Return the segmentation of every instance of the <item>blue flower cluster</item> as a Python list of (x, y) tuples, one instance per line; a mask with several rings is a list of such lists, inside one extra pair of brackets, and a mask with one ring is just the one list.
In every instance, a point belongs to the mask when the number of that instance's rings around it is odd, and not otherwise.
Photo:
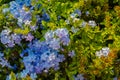
[[(16, 76), (19, 80), (19, 78), (24, 78), (28, 75), (34, 80), (37, 78), (37, 74), (39, 74), (43, 72), (49, 72), (50, 69), (58, 70), (60, 68), (59, 65), (60, 65), (59, 63), (64, 61), (65, 59), (64, 55), (59, 53), (61, 52), (59, 51), (63, 50), (64, 45), (65, 46), (68, 46), (70, 42), (69, 33), (67, 29), (65, 28), (59, 28), (53, 31), (54, 30), (48, 30), (50, 31), (46, 32), (44, 36), (45, 40), (46, 41), (40, 41), (33, 36), (31, 32), (34, 31), (39, 30), (39, 26), (42, 31), (42, 20), (47, 21), (51, 20), (49, 16), (43, 8), (41, 14), (38, 14), (34, 15), (35, 19), (36, 17), (36, 22), (33, 24), (31, 24), (33, 16), (32, 13), (35, 11), (34, 8), (34, 7), (38, 6), (39, 9), (40, 5), (31, 5), (31, 0), (16, 0), (10, 2), (10, 6), (8, 9), (4, 9), (3, 11), (4, 13), (8, 11), (9, 10), (12, 15), (13, 15), (16, 20), (17, 18), (17, 25), (23, 29), (25, 28), (23, 27), (29, 26), (31, 30), (26, 35), (20, 34), (16, 34), (14, 33), (9, 29), (2, 30), (1, 35), (0, 33), (0, 37), (1, 43), (2, 43), (7, 47), (14, 47), (15, 45), (16, 44), (21, 45), (21, 41), (24, 39), (27, 41), (29, 41), (29, 43), (26, 49), (22, 51), (22, 52), (20, 55), (22, 59), (21, 61), (24, 65), (24, 68), (22, 72), (16, 74)], [(73, 57), (74, 55), (74, 51), (72, 51), (69, 56)], [(80, 11), (75, 10), (77, 11), (74, 13), (76, 13), (80, 15)], [(11, 79), (9, 75), (7, 78), (9, 80)], [(25, 9), (27, 8), (28, 10)], [(19, 75), (20, 73), (20, 77)]]
[[(77, 21), (79, 21), (82, 22), (78, 25), (81, 27), (86, 27), (84, 26), (88, 25), (94, 28), (96, 26), (97, 26), (96, 22), (94, 20), (90, 20), (87, 22), (81, 19), (80, 19), (82, 14), (81, 10), (77, 9), (70, 15), (70, 17), (72, 20), (73, 23)], [(69, 20), (65, 20), (66, 24), (70, 24), (70, 22), (71, 20), (67, 19)], [(86, 11), (86, 16), (88, 16), (90, 14), (89, 11)], [(72, 26), (71, 30), (72, 28), (72, 32), (74, 30)], [(81, 20), (82, 21), (80, 21), (80, 20)]]
[(3, 44), (7, 47), (14, 47), (16, 43), (17, 44), (20, 45), (23, 38), (24, 39), (27, 41), (31, 41), (30, 42), (34, 39), (34, 36), (30, 33), (26, 34), (28, 35), (22, 35), (13, 33), (12, 34), (10, 29), (9, 29), (6, 29), (2, 30), (2, 31), (0, 35), (0, 39), (2, 44)]
[(14, 17), (18, 20), (17, 24), (21, 27), (23, 26), (23, 23), (28, 24), (30, 21), (32, 17), (31, 16), (31, 12), (29, 11), (25, 11), (25, 6), (23, 5), (30, 6), (30, 0), (18, 0), (10, 2), (10, 11)]
[(60, 44), (64, 44), (62, 45), (67, 46), (68, 45), (70, 41), (68, 31), (66, 28), (60, 28), (54, 31), (52, 31), (52, 30), (47, 32), (44, 37), (47, 42), (49, 44), (49, 48), (50, 47), (54, 49), (59, 49), (60, 48)]
[(28, 35), (22, 35), (22, 39), (26, 39), (26, 41), (30, 41), (31, 42), (34, 38), (34, 36), (30, 33), (26, 34)]
[[(15, 44), (18, 44), (19, 45), (21, 41), (21, 35), (15, 34), (15, 33), (11, 33), (11, 30), (8, 29), (2, 30), (1, 34), (0, 34), (0, 39), (2, 44), (4, 44), (6, 47), (14, 47), (15, 46)], [(11, 33), (11, 34), (10, 33)]]
[[(21, 73), (21, 77), (26, 77), (27, 74), (28, 76), (28, 74), (32, 76), (33, 78), (33, 74), (35, 77), (37, 73), (38, 74), (42, 72), (48, 72), (50, 68), (54, 68), (52, 69), (57, 70), (59, 69), (59, 63), (64, 61), (65, 59), (64, 55), (60, 54), (59, 53), (62, 45), (66, 46), (68, 45), (70, 41), (69, 39), (69, 35), (67, 29), (63, 28), (59, 29), (58, 29), (54, 31), (48, 31), (45, 35), (45, 41), (41, 41), (37, 40), (32, 41), (28, 46), (28, 48), (23, 51), (20, 55), (23, 59), (22, 61), (24, 64), (25, 68)], [(27, 56), (24, 55), (27, 54)]]
[[(63, 55), (58, 54), (58, 52), (54, 50), (50, 49), (49, 48), (48, 46), (47, 49), (49, 50), (43, 50), (43, 51), (40, 49), (44, 49), (41, 47), (45, 47), (47, 46), (43, 46), (39, 45), (40, 44), (42, 43), (38, 41), (38, 42), (39, 47), (34, 47), (35, 48), (34, 49), (32, 47), (32, 50), (29, 49), (31, 48), (26, 49), (26, 54), (27, 52), (28, 56), (23, 56), (23, 61), (25, 68), (26, 69), (21, 72), (21, 77), (26, 77), (27, 74), (31, 74), (30, 75), (34, 73), (34, 74), (38, 74), (42, 72), (48, 72), (50, 68), (54, 68), (54, 70), (58, 70), (59, 68), (59, 62), (61, 62), (65, 59)], [(33, 50), (36, 49), (39, 49), (39, 51), (35, 51)]]
[[(30, 25), (32, 17), (32, 12), (34, 12), (34, 7), (39, 6), (38, 8), (41, 6), (39, 5), (31, 5), (31, 0), (14, 0), (16, 1), (11, 1), (10, 4), (10, 8), (9, 9), (12, 15), (18, 20), (17, 25), (18, 23), (18, 26), (23, 28), (23, 24), (31, 26), (31, 30), (35, 30), (35, 27), (36, 29), (39, 25), (41, 28), (41, 22), (42, 20), (49, 21), (50, 19), (49, 15), (43, 10), (42, 12), (42, 16), (41, 17), (38, 15), (36, 15), (36, 19), (37, 19), (36, 23), (34, 27)], [(25, 10), (26, 6), (27, 7), (31, 8), (29, 10)]]
[[(4, 13), (8, 11), (9, 9), (10, 13), (14, 16), (15, 19), (16, 17), (18, 26), (22, 28), (23, 29), (25, 28), (22, 26), (26, 25), (29, 26), (31, 30), (30, 30), (28, 34), (24, 35), (23, 34), (19, 34), (19, 35), (14, 33), (10, 34), (11, 31), (8, 29), (2, 30), (0, 37), (1, 43), (5, 44), (5, 46), (10, 47), (14, 47), (16, 43), (17, 44), (21, 44), (20, 43), (22, 39), (26, 39), (26, 41), (31, 41), (35, 38), (34, 37), (31, 33), (30, 31), (35, 31), (35, 30), (39, 28), (37, 27), (42, 27), (41, 21), (43, 20), (48, 21), (50, 20), (50, 18), (48, 14), (43, 10), (44, 11), (40, 13), (42, 13), (42, 16), (36, 15), (36, 20), (37, 18), (36, 24), (32, 25), (31, 22), (32, 17), (32, 13), (34, 10), (35, 5), (31, 5), (31, 0), (14, 0), (16, 1), (11, 1), (10, 3), (10, 7), (8, 8), (3, 9), (3, 11)], [(25, 8), (27, 7), (31, 8), (28, 10), (26, 12)], [(34, 9), (32, 10), (31, 10), (32, 7)], [(38, 9), (40, 7), (39, 5)]]

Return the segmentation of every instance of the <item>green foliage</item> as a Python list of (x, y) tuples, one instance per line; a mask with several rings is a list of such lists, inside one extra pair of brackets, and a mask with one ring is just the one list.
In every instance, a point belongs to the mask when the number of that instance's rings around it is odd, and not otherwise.
[(16, 80), (16, 76), (12, 71), (9, 77), (10, 77), (10, 80)]
[[(86, 78), (90, 79), (89, 78), (93, 80), (97, 75), (98, 79), (100, 76), (102, 80), (108, 79), (110, 80), (112, 74), (112, 76), (115, 75), (111, 72), (113, 69), (112, 65), (105, 67), (106, 68), (101, 67), (101, 64), (105, 64), (105, 63), (101, 61), (102, 60), (95, 57), (95, 52), (99, 50), (103, 47), (107, 46), (111, 48), (120, 48), (119, 45), (120, 45), (119, 40), (118, 31), (116, 31), (116, 28), (119, 26), (119, 20), (116, 15), (114, 19), (111, 17), (115, 16), (111, 14), (112, 11), (115, 15), (116, 14), (115, 11), (110, 10), (109, 12), (108, 9), (108, 0), (104, 1), (105, 0), (93, 1), (95, 0), (90, 0), (85, 4), (84, 0), (77, 1), (77, 0), (73, 2), (71, 1), (62, 1), (64, 0), (58, 1), (51, 0), (48, 2), (49, 1), (40, 0), (42, 1), (37, 2), (42, 4), (42, 6), (38, 11), (36, 8), (36, 10), (33, 14), (41, 14), (41, 12), (42, 8), (46, 8), (44, 9), (49, 13), (50, 17), (51, 18), (49, 22), (45, 22), (45, 21), (42, 22), (43, 26), (47, 28), (48, 27), (51, 29), (55, 29), (59, 27), (67, 27), (69, 30), (72, 26), (71, 25), (67, 25), (65, 22), (66, 18), (67, 19), (71, 20), (70, 24), (74, 25), (76, 28), (80, 28), (79, 31), (77, 33), (69, 35), (71, 36), (71, 41), (70, 50), (71, 48), (76, 51), (76, 55), (72, 60), (71, 58), (71, 63), (67, 62), (66, 64), (69, 65), (65, 68), (66, 74), (66, 75), (69, 79), (74, 80), (72, 76), (78, 73), (82, 73), (86, 75), (87, 75), (91, 76)], [(73, 23), (71, 19), (69, 18), (71, 13), (74, 12), (75, 8), (82, 9), (83, 14), (82, 15), (83, 20), (81, 20), (77, 22), (77, 21)], [(89, 27), (91, 26), (85, 26), (85, 28), (81, 28), (79, 27), (78, 23), (80, 23), (84, 20), (87, 21), (92, 20), (90, 19), (94, 19), (101, 25), (94, 28)], [(55, 74), (55, 80), (59, 80), (57, 79), (60, 78), (60, 74), (59, 72)], [(90, 14), (88, 17), (84, 15), (85, 11), (86, 11), (89, 10)], [(41, 33), (37, 32), (35, 34), (37, 38), (39, 38)], [(63, 17), (59, 20), (57, 20), (59, 15), (60, 16)], [(33, 25), (36, 20), (34, 19), (34, 15), (33, 16)], [(106, 27), (101, 29), (100, 28), (103, 25)], [(109, 43), (109, 42), (107, 41), (111, 40), (114, 41)], [(102, 77), (103, 74), (108, 77)], [(100, 18), (102, 15), (102, 19)], [(104, 11), (105, 13), (102, 12)], [(97, 68), (98, 70), (95, 69)], [(67, 77), (62, 77), (65, 78)], [(118, 22), (116, 22), (117, 20)], [(113, 21), (113, 25), (112, 23)], [(33, 3), (34, 5), (34, 2)], [(105, 4), (107, 5), (104, 5)]]
[[(66, 49), (63, 51), (61, 51), (61, 54), (64, 54), (66, 59), (60, 66), (60, 70), (56, 71), (54, 71), (51, 69), (49, 74), (41, 73), (43, 74), (39, 75), (39, 80), (45, 80), (49, 78), (55, 80), (74, 80), (73, 76), (77, 74), (83, 74), (87, 80), (112, 80), (115, 76), (119, 78), (120, 76), (120, 68), (119, 70), (120, 64), (120, 14), (120, 1), (118, 0), (67, 0), (38, 0), (38, 3), (33, 0), (32, 1), (32, 5), (37, 4), (35, 5), (42, 4), (40, 8), (35, 8), (35, 11), (32, 12), (32, 25), (35, 25), (36, 21), (35, 15), (42, 15), (42, 10), (44, 9), (50, 16), (50, 21), (42, 21), (42, 24), (46, 30), (33, 32), (36, 38), (41, 38), (41, 40), (41, 41), (45, 39), (40, 37), (42, 37), (48, 29), (53, 30), (57, 28), (67, 28), (69, 31), (70, 35), (70, 39), (71, 41), (68, 47), (63, 47)], [(6, 27), (8, 27), (16, 33), (21, 34), (26, 34), (29, 32), (29, 28), (25, 27), (25, 30), (17, 28), (16, 19), (14, 19), (12, 15), (11, 16), (9, 12), (5, 14), (2, 13), (2, 9), (8, 7), (8, 5), (2, 5), (3, 3), (7, 3), (11, 0), (0, 0), (0, 11), (0, 31)], [(9, 56), (15, 57), (13, 56), (19, 57), (18, 54), (21, 53), (21, 50), (17, 50), (25, 47), (25, 44), (20, 47), (17, 46), (13, 49), (5, 49), (3, 52), (5, 53), (5, 57), (10, 60), (11, 64), (13, 60)], [(99, 58), (95, 55), (96, 51), (100, 51), (103, 47), (108, 47), (111, 49), (110, 54), (107, 58), (103, 57)], [(82, 13), (78, 20), (73, 20), (70, 16), (76, 9), (80, 9)], [(94, 20), (97, 24), (97, 26), (93, 27), (89, 26), (87, 22), (91, 20)], [(68, 56), (68, 54), (70, 50), (75, 50), (75, 56), (72, 58)], [(16, 62), (20, 62), (20, 59), (15, 61), (16, 64), (19, 65), (21, 71), (24, 68), (22, 63), (21, 65)], [(11, 72), (10, 76), (12, 80), (16, 80), (15, 73)], [(79, 30), (75, 33), (72, 32), (71, 29), (73, 26)], [(83, 27), (79, 26), (83, 23), (81, 22), (86, 22), (87, 24)], [(27, 78), (21, 79), (24, 80), (31, 80), (29, 76), (25, 77)], [(3, 73), (3, 76), (1, 73), (0, 77), (4, 76), (6, 69)], [(9, 14), (9, 18), (7, 20), (6, 17), (7, 14)], [(86, 11), (90, 12), (89, 13), (88, 16), (86, 15)], [(69, 24), (66, 23), (66, 20), (69, 20)], [(2, 44), (0, 44), (3, 48)], [(57, 18), (60, 17), (60, 19)]]

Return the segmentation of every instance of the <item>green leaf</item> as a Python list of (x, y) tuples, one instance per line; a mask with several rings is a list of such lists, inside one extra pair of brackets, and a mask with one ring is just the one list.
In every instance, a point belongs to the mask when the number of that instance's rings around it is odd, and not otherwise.
[(74, 77), (73, 76), (77, 73), (76, 69), (75, 71), (69, 71), (67, 68), (66, 70), (67, 76), (68, 76), (70, 80), (74, 80)]
[(12, 71), (10, 75), (10, 80), (16, 80), (16, 76)]

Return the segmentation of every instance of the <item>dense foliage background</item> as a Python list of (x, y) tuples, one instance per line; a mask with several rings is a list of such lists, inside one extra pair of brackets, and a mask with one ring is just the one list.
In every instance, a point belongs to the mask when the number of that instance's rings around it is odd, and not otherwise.
[(0, 0), (0, 80), (119, 80), (120, 78), (120, 20), (120, 0)]

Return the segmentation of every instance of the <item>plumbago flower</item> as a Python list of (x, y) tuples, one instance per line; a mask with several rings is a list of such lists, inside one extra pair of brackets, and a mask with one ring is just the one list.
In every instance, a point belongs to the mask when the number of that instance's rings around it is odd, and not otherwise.
[[(50, 68), (54, 68), (52, 69), (57, 70), (59, 69), (59, 63), (64, 61), (65, 59), (64, 55), (60, 54), (59, 54), (61, 46), (62, 45), (66, 46), (68, 45), (70, 41), (69, 39), (69, 35), (67, 29), (63, 28), (59, 29), (58, 29), (54, 31), (49, 31), (45, 34), (44, 38), (45, 36), (45, 41), (34, 40), (31, 42), (30, 43), (28, 46), (28, 48), (23, 51), (20, 55), (23, 59), (22, 62), (24, 63), (25, 69), (19, 74), (21, 74), (21, 78), (25, 77), (29, 74), (31, 76), (33, 77), (31, 78), (36, 78), (36, 74), (38, 74), (44, 72), (48, 72)], [(27, 54), (27, 56), (24, 55)]]
[(30, 33), (26, 34), (28, 35), (23, 35), (22, 38), (25, 39), (27, 40), (25, 41), (30, 41), (31, 42), (34, 38), (34, 36)]
[[(38, 6), (39, 9), (40, 5), (41, 4), (37, 5), (31, 5), (31, 0), (14, 0), (16, 1), (11, 1), (10, 4), (10, 8), (9, 9), (11, 14), (17, 19), (17, 23), (19, 27), (23, 28), (23, 26), (24, 24), (30, 26), (31, 26), (32, 12), (34, 12), (34, 7)], [(35, 23), (36, 28), (35, 26), (34, 29), (36, 29), (38, 25), (39, 26), (42, 27), (41, 24), (42, 26), (41, 22), (42, 20), (49, 21), (50, 19), (49, 15), (44, 11), (42, 11), (42, 13), (41, 17), (38, 15), (33, 15), (36, 16), (36, 25)], [(25, 10), (27, 6), (28, 7), (30, 8), (27, 10)], [(30, 30), (33, 30), (33, 27), (29, 27), (32, 29)]]
[[(31, 12), (30, 11), (26, 11), (24, 10), (24, 5), (28, 5), (28, 4), (26, 4), (26, 2), (25, 2), (26, 0), (21, 0), (19, 1), (20, 0), (12, 1), (12, 2), (10, 2), (10, 11), (14, 17), (15, 17), (18, 21), (17, 23), (19, 26), (22, 27), (24, 22), (25, 24), (31, 21), (31, 18), (33, 18), (31, 17)], [(27, 1), (28, 3), (31, 3)], [(29, 0), (30, 1), (30, 0)], [(30, 5), (30, 4), (29, 5)]]
[[(64, 46), (68, 46), (68, 45), (70, 41), (68, 31), (66, 28), (62, 28), (58, 29), (54, 31), (49, 31), (45, 34), (44, 38), (45, 36), (45, 39), (49, 45), (53, 48), (57, 47), (55, 48), (59, 49), (60, 48), (60, 44), (63, 44)], [(55, 46), (55, 45), (55, 44), (57, 45)], [(56, 43), (57, 43), (59, 44), (57, 44)]]
[(80, 17), (82, 13), (81, 10), (77, 9), (69, 16), (72, 18), (76, 18), (76, 16), (79, 16)]
[(3, 44), (7, 47), (14, 47), (16, 43), (17, 44), (19, 45), (21, 41), (21, 35), (15, 34), (16, 33), (11, 33), (11, 30), (9, 29), (5, 29), (4, 31), (3, 29), (0, 35), (0, 39), (2, 44)]
[[(29, 44), (29, 46), (26, 50), (25, 49), (21, 55), (21, 57), (23, 57), (22, 63), (23, 62), (25, 67), (25, 71), (24, 69), (22, 73), (21, 71), (21, 77), (26, 77), (27, 74), (31, 74), (30, 75), (34, 74), (34, 75), (38, 74), (42, 72), (48, 72), (50, 68), (54, 68), (52, 69), (57, 70), (59, 69), (59, 62), (61, 62), (65, 60), (64, 56), (61, 54), (59, 54), (59, 51), (51, 48), (48, 46), (50, 45), (45, 42), (41, 42), (37, 40), (36, 40)], [(24, 54), (26, 54), (29, 56), (24, 56)]]
[[(70, 16), (73, 21), (73, 22), (78, 21), (79, 21), (82, 14), (81, 10), (77, 9), (71, 14), (70, 15)], [(94, 20), (90, 20), (87, 22), (85, 22), (84, 19), (80, 25), (80, 27), (84, 27), (88, 24), (90, 26), (94, 28), (96, 26), (97, 26), (96, 22)], [(65, 24), (70, 24), (69, 20), (64, 21), (67, 23)], [(89, 15), (89, 11), (87, 11), (86, 13), (87, 17)], [(79, 18), (78, 19), (78, 17), (79, 17)]]
[(77, 76), (74, 76), (74, 80), (85, 80), (85, 79), (82, 74), (78, 74)]
[(75, 51), (73, 50), (69, 52), (68, 55), (68, 56), (72, 58), (73, 57), (75, 56)]

